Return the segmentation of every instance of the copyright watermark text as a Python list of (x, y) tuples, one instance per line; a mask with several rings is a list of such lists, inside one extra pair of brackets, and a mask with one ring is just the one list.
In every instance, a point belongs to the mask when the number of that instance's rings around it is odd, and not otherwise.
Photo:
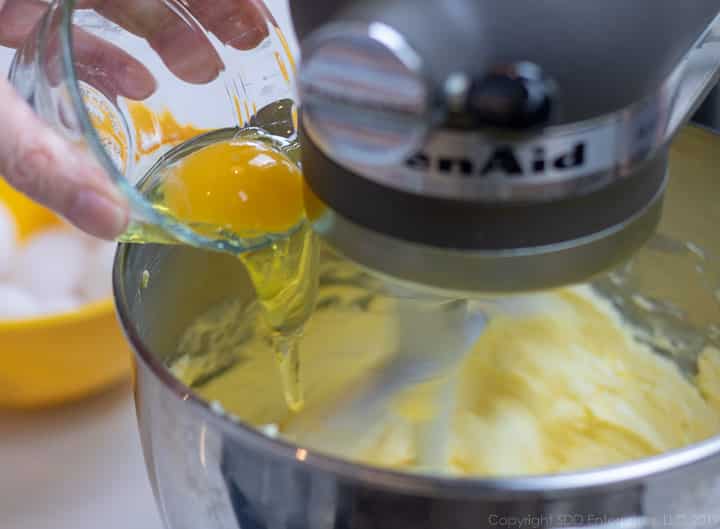
[(690, 514), (669, 514), (651, 518), (646, 517), (638, 518), (612, 518), (604, 515), (563, 513), (559, 514), (526, 515), (522, 516), (493, 514), (488, 516), (487, 523), (489, 527), (516, 529), (552, 529), (592, 527), (614, 529), (655, 529), (664, 528), (668, 529), (703, 528), (713, 529), (720, 526), (720, 514), (713, 513), (709, 514), (698, 513)]

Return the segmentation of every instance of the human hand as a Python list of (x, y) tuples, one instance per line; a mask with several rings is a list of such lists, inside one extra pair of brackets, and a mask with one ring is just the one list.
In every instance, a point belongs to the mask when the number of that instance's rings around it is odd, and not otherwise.
[[(128, 205), (91, 154), (65, 141), (36, 115), (7, 82), (0, 77), (0, 123), (5, 134), (0, 138), (0, 172), (15, 188), (64, 217), (83, 231), (104, 239), (114, 239), (126, 229), (129, 216)], [(202, 84), (214, 80), (224, 68), (221, 58), (203, 33), (191, 29), (160, 0), (79, 0), (78, 7), (92, 9), (132, 33), (146, 40), (176, 76), (189, 83)], [(73, 36), (75, 66), (79, 79), (97, 88), (113, 100), (118, 96), (139, 100), (149, 97), (156, 88), (155, 79), (144, 65), (122, 50), (80, 29), (75, 29)], [(276, 23), (261, 0), (185, 0), (184, 4), (195, 19), (221, 42), (236, 49), (252, 49), (268, 36), (267, 20)], [(48, 7), (42, 0), (0, 0), (0, 45), (16, 48), (20, 46)]]

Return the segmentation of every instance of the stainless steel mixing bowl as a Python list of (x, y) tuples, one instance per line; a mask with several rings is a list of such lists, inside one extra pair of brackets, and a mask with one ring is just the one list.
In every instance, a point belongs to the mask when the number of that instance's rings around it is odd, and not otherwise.
[[(119, 316), (136, 354), (136, 401), (143, 448), (154, 491), (167, 526), (172, 529), (341, 529), (427, 529), (513, 527), (600, 527), (619, 529), (662, 527), (689, 529), (720, 527), (720, 437), (659, 456), (614, 467), (561, 475), (499, 479), (447, 479), (399, 473), (352, 464), (268, 437), (223, 415), (172, 377), (165, 366), (174, 353), (179, 335), (194, 318), (227, 297), (252, 298), (250, 283), (233, 258), (181, 247), (146, 245), (120, 245), (113, 278)], [(682, 132), (673, 147), (669, 189), (660, 233), (631, 265), (598, 279), (596, 285), (640, 325), (676, 327), (678, 339), (672, 356), (684, 370), (692, 371), (698, 348), (720, 336), (720, 312), (714, 290), (720, 285), (720, 265), (710, 254), (720, 254), (720, 210), (717, 206), (720, 187), (714, 168), (720, 166), (720, 137), (692, 126)], [(146, 269), (151, 281), (142, 280)]]

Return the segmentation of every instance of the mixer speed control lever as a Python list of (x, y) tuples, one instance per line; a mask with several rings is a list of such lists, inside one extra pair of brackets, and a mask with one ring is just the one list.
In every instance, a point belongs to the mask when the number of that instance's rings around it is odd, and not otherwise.
[(453, 75), (449, 78), (445, 88), (450, 112), (448, 119), (450, 123), (464, 124), (464, 128), (480, 129), (489, 127), (510, 131), (532, 131), (550, 124), (555, 108), (556, 90), (554, 82), (536, 65), (525, 61), (505, 67), (498, 68), (481, 78), (469, 80), (462, 74)]

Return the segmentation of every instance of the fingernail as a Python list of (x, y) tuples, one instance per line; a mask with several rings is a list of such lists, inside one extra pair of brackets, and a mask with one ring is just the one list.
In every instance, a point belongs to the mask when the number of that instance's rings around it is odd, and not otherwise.
[(153, 94), (157, 88), (157, 83), (154, 77), (148, 69), (141, 64), (131, 62), (125, 65), (124, 71), (124, 75), (120, 75), (118, 80), (122, 89), (123, 95), (132, 99), (142, 100)]
[(268, 35), (267, 29), (264, 27), (242, 25), (237, 30), (233, 37), (225, 43), (227, 45), (243, 51), (251, 50), (257, 47)]
[(126, 229), (128, 221), (128, 213), (124, 207), (93, 190), (82, 190), (77, 194), (67, 215), (68, 220), (83, 230), (97, 237), (109, 240), (114, 239)]
[(191, 84), (205, 84), (214, 81), (224, 68), (224, 64), (219, 56), (204, 38), (193, 36), (187, 46), (183, 47), (174, 46), (167, 51), (164, 56), (167, 65), (178, 77)]

